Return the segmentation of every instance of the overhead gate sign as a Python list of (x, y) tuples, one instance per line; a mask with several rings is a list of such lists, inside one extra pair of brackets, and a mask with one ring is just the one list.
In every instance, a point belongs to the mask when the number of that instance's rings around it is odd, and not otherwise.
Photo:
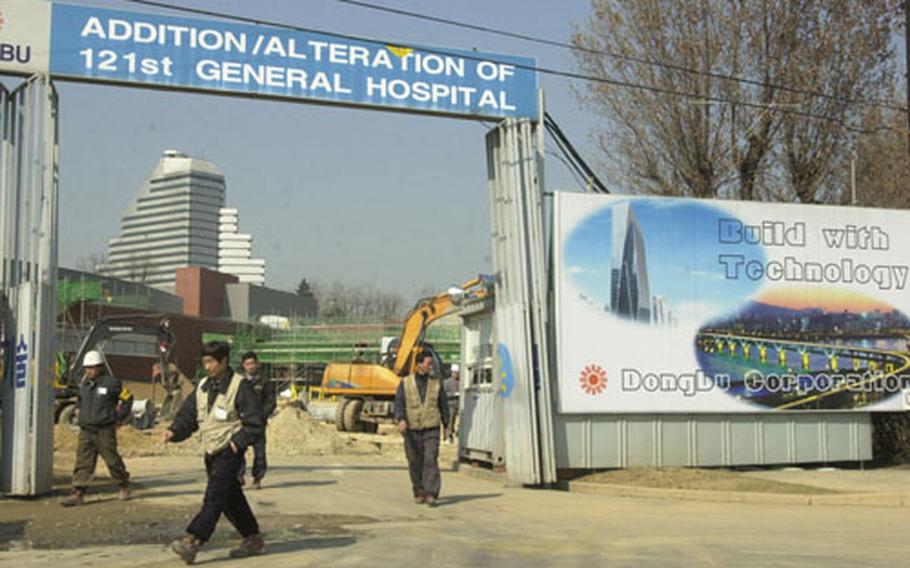
[(0, 71), (16, 73), (32, 72), (37, 69), (2, 59), (9, 54), (17, 55), (6, 45), (23, 45), (22, 37), (7, 40), (7, 28), (34, 33), (28, 42), (35, 54), (47, 51), (47, 36), (40, 33), (42, 26), (30, 20), (15, 22), (21, 12), (33, 13), (32, 20), (50, 12), (50, 59), (43, 62), (53, 77), (154, 87), (210, 91), (231, 94), (299, 99), (317, 103), (328, 103), (481, 118), (536, 117), (536, 79), (533, 59), (438, 48), (388, 45), (384, 43), (267, 26), (106, 9), (78, 5), (19, 0), (0, 0), (0, 12), (10, 14), (0, 31)]
[(826, 206), (590, 195), (560, 193), (556, 200), (557, 331), (560, 410), (565, 413), (770, 412), (906, 410), (910, 401), (910, 214), (902, 211)]

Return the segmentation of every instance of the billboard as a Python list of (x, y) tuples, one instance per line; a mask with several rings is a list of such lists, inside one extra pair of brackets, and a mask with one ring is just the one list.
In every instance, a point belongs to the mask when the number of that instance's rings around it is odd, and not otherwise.
[(38, 72), (47, 72), (50, 30), (50, 21), (51, 3), (32, 0), (3, 0), (0, 4), (0, 73), (27, 75)]
[(564, 413), (691, 413), (845, 411), (895, 411), (910, 409), (910, 295), (907, 290), (910, 271), (910, 214), (900, 211), (846, 207), (560, 193), (556, 195), (554, 226), (559, 409)]
[(406, 47), (312, 32), (217, 20), (208, 20), (53, 3), (50, 70), (54, 77), (132, 85), (297, 99), (311, 102), (362, 106), (480, 118), (531, 117), (537, 116), (534, 59), (439, 48)]

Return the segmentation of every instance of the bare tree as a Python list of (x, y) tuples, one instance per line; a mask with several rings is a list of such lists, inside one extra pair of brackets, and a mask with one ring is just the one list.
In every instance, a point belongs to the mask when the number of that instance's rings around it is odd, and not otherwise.
[(339, 281), (334, 281), (331, 285), (313, 284), (313, 290), (319, 309), (319, 315), (329, 317), (392, 319), (401, 318), (404, 303), (401, 295), (381, 291), (369, 286), (354, 287), (345, 285)]
[[(577, 91), (582, 100), (606, 119), (593, 135), (608, 159), (613, 180), (632, 191), (668, 195), (821, 201), (839, 197), (829, 186), (839, 158), (852, 141), (849, 126), (859, 126), (867, 107), (854, 101), (858, 98), (874, 98), (886, 88), (893, 54), (889, 43), (896, 26), (897, 1), (837, 0), (703, 0), (687, 2), (672, 0), (639, 0), (635, 2), (592, 1), (593, 14), (572, 38), (579, 70), (604, 81), (587, 83)], [(648, 88), (621, 86), (615, 82), (644, 85)], [(831, 93), (832, 97), (821, 97), (811, 93)], [(749, 78), (739, 82), (728, 77)]]
[(803, 202), (838, 202), (844, 200), (846, 187), (840, 166), (843, 158), (851, 153), (855, 135), (845, 127), (850, 125), (865, 129), (883, 124), (867, 106), (848, 102), (880, 96), (887, 93), (893, 74), (893, 55), (890, 45), (896, 26), (897, 6), (884, 2), (827, 2), (802, 0), (794, 3), (793, 10), (798, 10), (798, 25), (789, 30), (787, 43), (792, 45), (786, 76), (789, 85), (803, 90), (836, 93), (838, 98), (806, 97), (789, 92), (782, 94), (782, 98), (795, 105), (800, 98), (805, 99), (800, 108), (829, 120), (814, 120), (792, 115), (781, 115), (781, 145), (789, 186), (797, 200)]
[[(907, 190), (907, 181), (910, 177), (910, 157), (907, 153), (906, 124), (906, 113), (886, 112), (879, 109), (871, 109), (869, 121), (893, 126), (892, 130), (882, 130), (873, 135), (860, 137), (856, 153), (857, 201), (861, 205), (896, 208), (910, 208), (910, 194)], [(846, 171), (850, 167), (846, 159), (843, 167)]]
[(84, 272), (95, 273), (99, 273), (107, 261), (107, 255), (104, 253), (91, 253), (79, 257), (76, 262), (76, 268)]

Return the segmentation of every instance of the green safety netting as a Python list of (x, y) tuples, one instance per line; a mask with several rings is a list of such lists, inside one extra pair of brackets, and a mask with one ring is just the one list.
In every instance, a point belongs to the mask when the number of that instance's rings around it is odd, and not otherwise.
[[(260, 362), (276, 365), (297, 365), (338, 361), (349, 361), (358, 356), (366, 361), (379, 362), (383, 338), (398, 337), (403, 322), (377, 322), (333, 320), (313, 321), (304, 320), (290, 325), (288, 329), (272, 329), (259, 325), (243, 325), (232, 335), (204, 333), (203, 341), (226, 340), (232, 344), (232, 356), (238, 357), (245, 350), (252, 349), (256, 351)], [(436, 349), (445, 362), (451, 363), (459, 361), (461, 332), (458, 320), (437, 322), (429, 328), (426, 338)]]

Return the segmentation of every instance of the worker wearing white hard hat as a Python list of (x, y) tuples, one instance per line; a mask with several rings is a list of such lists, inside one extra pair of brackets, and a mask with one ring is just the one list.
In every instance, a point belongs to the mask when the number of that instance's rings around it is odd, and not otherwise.
[(103, 366), (103, 362), (100, 352), (92, 350), (86, 353), (83, 359), (83, 366), (87, 372), (94, 368), (98, 368)]
[(93, 476), (99, 454), (105, 462), (111, 476), (120, 486), (120, 499), (124, 500), (130, 497), (129, 474), (117, 449), (116, 426), (130, 415), (133, 398), (117, 379), (108, 375), (101, 354), (95, 350), (86, 352), (82, 361), (84, 375), (77, 388), (79, 403), (79, 416), (78, 421), (80, 429), (76, 460), (73, 475), (73, 490), (61, 503), (64, 507), (83, 505), (85, 491)]

